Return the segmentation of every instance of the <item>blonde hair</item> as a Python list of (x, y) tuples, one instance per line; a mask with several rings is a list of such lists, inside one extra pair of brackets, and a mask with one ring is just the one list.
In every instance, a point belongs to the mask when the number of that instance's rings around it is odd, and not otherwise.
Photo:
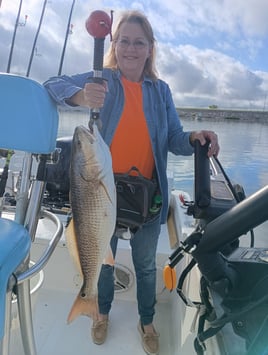
[(155, 40), (152, 28), (146, 16), (141, 13), (142, 12), (136, 11), (128, 11), (123, 13), (117, 25), (112, 37), (113, 39), (112, 43), (104, 59), (104, 67), (109, 68), (114, 70), (118, 69), (118, 65), (117, 60), (115, 53), (115, 43), (118, 39), (120, 34), (120, 29), (123, 23), (132, 23), (139, 24), (143, 30), (146, 38), (151, 46), (151, 54), (148, 58), (144, 66), (143, 75), (147, 76), (153, 80), (157, 80), (158, 76), (157, 77), (157, 72), (155, 66), (155, 58), (156, 54), (155, 45)]

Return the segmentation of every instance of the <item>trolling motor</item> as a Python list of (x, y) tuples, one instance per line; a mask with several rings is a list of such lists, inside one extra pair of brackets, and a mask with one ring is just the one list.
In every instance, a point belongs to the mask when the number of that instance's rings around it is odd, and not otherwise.
[[(266, 339), (268, 332), (268, 248), (238, 247), (237, 239), (268, 219), (268, 185), (248, 198), (239, 199), (237, 191), (226, 179), (223, 171), (213, 175), (212, 171), (215, 167), (215, 160), (210, 161), (207, 157), (207, 146), (201, 146), (196, 142), (195, 157), (195, 202), (188, 207), (188, 213), (193, 215), (199, 222), (196, 229), (170, 257), (169, 267), (173, 269), (178, 262), (184, 257), (185, 253), (191, 254), (193, 258), (190, 264), (182, 274), (178, 283), (177, 291), (185, 303), (189, 303), (187, 299), (182, 292), (182, 284), (184, 279), (193, 266), (197, 264), (202, 276), (200, 283), (201, 300), (206, 309), (205, 313), (199, 317), (198, 335), (195, 341), (195, 349), (198, 355), (202, 355), (205, 350), (205, 340), (214, 335), (228, 323), (231, 323), (235, 333), (245, 340), (245, 351), (240, 354), (255, 355), (268, 354), (268, 343)], [(209, 322), (210, 327), (205, 330), (205, 320)]]
[[(94, 37), (94, 48), (93, 71), (94, 71), (93, 78), (93, 82), (100, 83), (102, 84), (104, 79), (102, 77), (103, 66), (104, 48), (104, 44), (105, 38), (109, 33), (111, 37), (111, 30), (113, 17), (111, 11), (111, 17), (103, 11), (97, 10), (92, 12), (88, 18), (85, 25), (87, 30), (90, 35)], [(92, 125), (95, 121), (100, 128), (101, 123), (99, 118), (100, 110), (92, 108), (90, 112), (89, 128), (92, 129)]]

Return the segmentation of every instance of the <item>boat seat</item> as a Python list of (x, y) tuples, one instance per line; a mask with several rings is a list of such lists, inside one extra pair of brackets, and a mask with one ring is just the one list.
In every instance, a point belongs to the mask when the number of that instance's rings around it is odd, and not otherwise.
[(0, 148), (11, 149), (29, 152), (37, 154), (49, 154), (55, 150), (58, 128), (58, 114), (57, 109), (43, 86), (37, 82), (28, 78), (7, 74), (0, 73), (0, 85), (3, 89), (0, 96), (1, 112)]
[(4, 334), (5, 322), (5, 305), (6, 291), (8, 287), (8, 283), (9, 279), (12, 274), (19, 266), (27, 256), (29, 252), (31, 243), (31, 239), (28, 231), (20, 224), (12, 220), (1, 218), (0, 221), (0, 251), (1, 249), (0, 256), (0, 338), (2, 338)]
[(0, 148), (18, 152), (21, 156), (22, 165), (19, 169), (20, 182), (16, 194), (16, 204), (14, 216), (10, 221), (0, 217), (0, 344), (0, 355), (10, 355), (9, 351), (11, 319), (11, 303), (12, 289), (16, 289), (20, 328), (25, 355), (36, 355), (36, 347), (34, 337), (30, 296), (30, 279), (32, 275), (29, 268), (31, 242), (34, 241), (41, 210), (42, 202), (46, 183), (45, 174), (47, 162), (53, 162), (53, 155), (55, 151), (58, 128), (58, 113), (57, 108), (47, 92), (44, 86), (32, 79), (21, 76), (4, 73), (0, 73), (0, 85), (2, 89), (0, 97), (1, 117)]

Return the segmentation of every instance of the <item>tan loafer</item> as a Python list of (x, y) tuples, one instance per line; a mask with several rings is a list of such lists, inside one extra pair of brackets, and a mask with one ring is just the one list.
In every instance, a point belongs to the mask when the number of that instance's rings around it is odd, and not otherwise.
[(140, 322), (138, 324), (138, 330), (141, 335), (142, 339), (142, 343), (144, 351), (149, 355), (158, 355), (159, 353), (159, 332), (158, 334), (155, 330), (155, 333), (145, 333), (143, 328)]
[(101, 320), (93, 321), (93, 324), (91, 329), (91, 333), (92, 339), (95, 344), (100, 345), (104, 343), (106, 339), (107, 335), (108, 323), (108, 319), (104, 319), (106, 320)]

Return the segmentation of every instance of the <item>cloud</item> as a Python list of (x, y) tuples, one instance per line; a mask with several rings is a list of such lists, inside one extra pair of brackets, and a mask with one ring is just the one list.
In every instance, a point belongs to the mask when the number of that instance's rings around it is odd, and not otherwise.
[(175, 47), (168, 44), (161, 44), (159, 47), (159, 54), (158, 61), (160, 74), (170, 84), (177, 105), (181, 106), (184, 102), (188, 105), (194, 105), (197, 101), (200, 106), (207, 107), (212, 104), (224, 107), (242, 107), (253, 108), (258, 106), (263, 108), (263, 101), (268, 88), (267, 76), (260, 72), (255, 72), (251, 71), (240, 63), (232, 58), (214, 50), (201, 50), (193, 46), (188, 45)]
[[(122, 0), (96, 1), (94, 5), (87, 1), (77, 0), (72, 16), (73, 32), (68, 38), (62, 73), (71, 74), (91, 70), (93, 62), (93, 40), (85, 29), (85, 20), (91, 12), (97, 8), (107, 11), (114, 10), (115, 22), (121, 10), (135, 8), (145, 12), (152, 24), (157, 41), (157, 66), (161, 78), (168, 82), (172, 90), (176, 106), (199, 106), (206, 107), (213, 104), (223, 107), (263, 108), (268, 89), (268, 72), (265, 58), (268, 34), (268, 23), (265, 18), (268, 11), (268, 0), (233, 1), (229, 0), (204, 2), (199, 0), (173, 2), (173, 0), (136, 1)], [(32, 64), (30, 76), (41, 82), (53, 75), (57, 75), (72, 1), (59, 0), (48, 1)], [(12, 63), (12, 72), (25, 75), (43, 4), (34, 0), (24, 0), (20, 18), (22, 22), (26, 13), (28, 16), (27, 25), (18, 27)], [(0, 10), (0, 71), (6, 71), (11, 42), (19, 1), (3, 0)], [(105, 49), (109, 44), (108, 37), (105, 42)]]
[[(235, 0), (217, 0), (213, 1), (193, 0), (192, 1), (182, 0), (178, 2), (171, 0), (165, 0), (165, 3), (161, 0), (157, 0), (158, 6), (153, 7), (158, 14), (164, 14), (161, 10), (165, 10), (173, 20), (178, 19), (168, 26), (174, 28), (174, 34), (179, 29), (185, 33), (190, 34), (194, 36), (201, 32), (210, 32), (210, 34), (218, 32), (225, 32), (232, 36), (236, 36), (242, 33), (248, 36), (262, 35), (267, 35), (268, 31), (267, 15), (268, 11), (268, 2), (265, 0)], [(162, 22), (165, 23), (165, 17), (162, 16)]]

